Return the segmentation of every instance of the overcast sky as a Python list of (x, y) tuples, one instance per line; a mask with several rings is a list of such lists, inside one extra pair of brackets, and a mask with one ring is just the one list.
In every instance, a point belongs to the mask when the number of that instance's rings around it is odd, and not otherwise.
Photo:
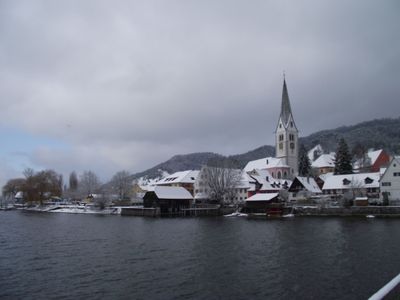
[(93, 170), (105, 181), (116, 172), (123, 169), (133, 173), (147, 169), (177, 154), (208, 151), (224, 154), (239, 154), (266, 144), (273, 144), (273, 134), (279, 115), (283, 75), (285, 69), (292, 110), (301, 136), (322, 130), (382, 117), (399, 117), (400, 103), (400, 1), (282, 1), (182, 0), (148, 1), (106, 1), (92, 0), (38, 1), (0, 0), (0, 185), (8, 179), (21, 176), (25, 167), (37, 169), (50, 168), (64, 174)]

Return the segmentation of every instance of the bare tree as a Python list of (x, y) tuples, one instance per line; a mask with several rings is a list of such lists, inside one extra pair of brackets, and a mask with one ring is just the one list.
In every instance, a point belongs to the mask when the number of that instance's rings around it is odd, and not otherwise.
[(228, 160), (221, 160), (217, 161), (211, 161), (208, 165), (203, 167), (200, 175), (203, 179), (208, 191), (208, 195), (210, 199), (220, 204), (224, 204), (223, 203), (224, 196), (232, 196), (233, 192), (239, 183), (241, 178), (241, 170), (234, 168), (234, 164)]
[(124, 200), (129, 198), (132, 194), (132, 180), (131, 180), (129, 172), (125, 171), (119, 171), (112, 177), (111, 182), (112, 190), (118, 194), (120, 200)]
[(58, 174), (53, 170), (44, 170), (36, 173), (31, 169), (27, 169), (23, 172), (26, 177), (24, 184), (20, 187), (24, 195), (24, 199), (29, 202), (38, 202), (42, 205), (44, 200), (50, 199), (52, 197), (60, 197), (62, 193), (62, 175)]
[(7, 181), (6, 185), (4, 185), (2, 189), (2, 193), (4, 197), (12, 197), (14, 198), (19, 191), (22, 191), (24, 184), (25, 186), (26, 179), (22, 178), (14, 178), (16, 179), (11, 179)]
[(100, 181), (98, 177), (94, 172), (89, 170), (90, 171), (84, 171), (82, 175), (80, 177), (80, 185), (79, 183), (81, 193), (85, 195), (86, 196), (88, 196), (98, 191), (101, 185)]

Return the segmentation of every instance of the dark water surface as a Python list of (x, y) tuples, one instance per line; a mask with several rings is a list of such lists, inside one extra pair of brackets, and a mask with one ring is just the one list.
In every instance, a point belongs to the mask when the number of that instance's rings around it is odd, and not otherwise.
[(0, 299), (218, 299), (365, 299), (400, 272), (400, 219), (304, 218), (268, 221), (253, 221), (245, 219), (215, 218), (158, 219), (135, 217), (81, 215), (41, 213), (0, 212)]

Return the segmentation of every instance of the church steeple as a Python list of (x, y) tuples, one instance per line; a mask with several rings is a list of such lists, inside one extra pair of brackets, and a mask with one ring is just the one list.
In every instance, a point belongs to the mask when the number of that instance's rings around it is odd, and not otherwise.
[(281, 118), (286, 128), (288, 123), (290, 117), (292, 114), (291, 109), (288, 92), (287, 89), (285, 77), (284, 78), (282, 95), (281, 112)]
[(292, 178), (297, 175), (298, 165), (298, 131), (296, 126), (294, 120), (289, 99), (288, 91), (286, 81), (284, 76), (281, 104), (281, 110), (277, 126), (276, 133), (276, 157), (281, 159), (284, 164), (290, 167), (290, 177)]

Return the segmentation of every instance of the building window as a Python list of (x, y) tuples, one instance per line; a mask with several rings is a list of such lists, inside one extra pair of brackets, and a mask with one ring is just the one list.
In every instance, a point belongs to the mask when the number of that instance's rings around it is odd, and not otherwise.
[(293, 122), (291, 120), (290, 125), (292, 128), (293, 126)]
[(393, 176), (400, 176), (400, 172), (395, 172), (394, 171)]
[(345, 178), (344, 180), (343, 178), (343, 185), (348, 185), (352, 182), (350, 181), (349, 180)]
[(368, 177), (367, 178), (366, 177), (364, 181), (365, 183), (366, 184), (371, 184), (373, 181), (374, 180)]
[(290, 148), (293, 149), (295, 148), (295, 144), (294, 143), (290, 143)]
[(391, 182), (382, 182), (382, 186), (391, 186)]
[(289, 140), (292, 141), (294, 141), (294, 135), (292, 134), (289, 135)]
[(282, 133), (280, 136), (279, 134), (279, 141), (283, 141), (284, 139), (284, 137)]
[(283, 143), (279, 143), (279, 149), (282, 150), (283, 148)]

